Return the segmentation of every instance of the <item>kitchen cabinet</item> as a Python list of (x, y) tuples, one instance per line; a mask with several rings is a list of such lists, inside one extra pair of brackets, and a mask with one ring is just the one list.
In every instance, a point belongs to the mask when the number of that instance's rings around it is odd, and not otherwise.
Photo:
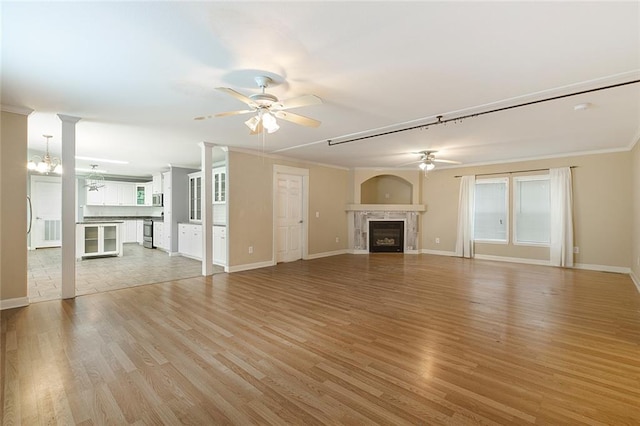
[(142, 220), (136, 220), (136, 242), (141, 245), (143, 244), (144, 240), (144, 221)]
[(90, 190), (87, 187), (86, 198), (86, 205), (104, 205), (104, 199), (105, 191), (104, 187), (94, 190)]
[(178, 226), (178, 252), (182, 255), (199, 260), (202, 259), (202, 226), (199, 224), (192, 224), (180, 223)]
[(218, 265), (225, 266), (227, 262), (226, 226), (213, 226), (213, 263)]
[(152, 183), (150, 182), (148, 183), (139, 183), (135, 185), (136, 205), (139, 206), (143, 205), (146, 206), (152, 206)]
[(104, 186), (95, 191), (90, 191), (87, 187), (87, 205), (125, 206), (136, 206), (136, 184), (129, 182), (121, 182), (105, 181)]
[(201, 172), (196, 172), (188, 175), (189, 179), (189, 221), (202, 221), (202, 201), (201, 197), (202, 181), (202, 176)]
[(158, 194), (163, 193), (163, 177), (162, 173), (157, 173), (153, 175), (152, 186), (152, 194)]
[(166, 243), (165, 245), (164, 231), (163, 233), (164, 224), (163, 222), (159, 222), (153, 221), (153, 243), (154, 247), (157, 247), (162, 249), (167, 250)]
[(122, 231), (122, 243), (133, 243), (137, 242), (137, 220), (125, 220), (123, 224)]
[(122, 245), (120, 223), (104, 223), (100, 224), (77, 224), (76, 254), (78, 258), (83, 257), (103, 256), (110, 255), (122, 256)]
[(213, 178), (213, 203), (226, 203), (226, 171), (225, 167), (220, 167), (212, 170)]

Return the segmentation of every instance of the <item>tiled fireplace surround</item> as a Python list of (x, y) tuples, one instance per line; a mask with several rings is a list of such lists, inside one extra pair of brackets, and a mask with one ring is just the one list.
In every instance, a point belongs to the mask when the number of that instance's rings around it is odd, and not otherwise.
[(369, 222), (374, 221), (404, 221), (404, 253), (413, 254), (419, 253), (418, 244), (418, 237), (419, 231), (418, 227), (420, 211), (424, 211), (424, 205), (362, 205), (349, 205), (347, 209), (348, 213), (349, 237), (349, 248), (352, 253), (359, 254), (364, 254), (369, 253)]

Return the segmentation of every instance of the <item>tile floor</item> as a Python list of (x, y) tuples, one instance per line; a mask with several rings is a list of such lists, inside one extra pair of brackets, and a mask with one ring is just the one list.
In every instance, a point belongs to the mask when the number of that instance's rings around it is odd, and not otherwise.
[[(193, 277), (201, 275), (201, 262), (181, 256), (170, 257), (167, 253), (156, 249), (146, 249), (137, 244), (124, 244), (124, 256), (117, 257), (87, 258), (76, 263), (76, 295), (82, 295), (135, 286)], [(30, 303), (60, 298), (61, 278), (61, 248), (46, 248), (28, 251), (28, 285)], [(220, 273), (224, 272), (222, 267), (214, 266), (214, 273)]]

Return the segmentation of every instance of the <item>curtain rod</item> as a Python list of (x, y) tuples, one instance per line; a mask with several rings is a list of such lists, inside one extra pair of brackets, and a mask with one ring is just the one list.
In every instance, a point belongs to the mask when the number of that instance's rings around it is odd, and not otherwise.
[(634, 80), (580, 91), (551, 97), (494, 109), (443, 120), (443, 115), (436, 116), (437, 121), (433, 122), (409, 127), (390, 131), (375, 134), (336, 142), (330, 139), (327, 140), (328, 146), (333, 146), (357, 141), (396, 133), (418, 129), (426, 129), (431, 126), (476, 117), (483, 115), (531, 105), (583, 94), (619, 87), (632, 84), (640, 83), (640, 79)]
[[(496, 172), (490, 173), (481, 173), (473, 175), (475, 176), (480, 176), (499, 175), (503, 174), (524, 173), (531, 172), (544, 171), (548, 171), (551, 169), (547, 168), (542, 168), (540, 169), (519, 170), (513, 171)], [(576, 168), (578, 166), (569, 166), (570, 169)], [(455, 178), (460, 178), (463, 176), (459, 175), (456, 175)]]

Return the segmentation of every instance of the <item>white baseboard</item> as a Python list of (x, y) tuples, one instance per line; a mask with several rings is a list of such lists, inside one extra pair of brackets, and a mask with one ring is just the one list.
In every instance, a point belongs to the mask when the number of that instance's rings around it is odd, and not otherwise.
[(640, 293), (640, 280), (635, 274), (632, 269), (629, 274), (639, 293)]
[(350, 254), (369, 254), (369, 252), (368, 250), (356, 249), (349, 249), (348, 252)]
[(609, 272), (615, 273), (630, 274), (631, 269), (627, 267), (621, 267), (601, 265), (589, 264), (574, 264), (574, 268), (577, 269), (590, 270), (594, 271)]
[(524, 258), (505, 257), (501, 256), (489, 255), (476, 254), (473, 258), (480, 260), (484, 260), (499, 261), (513, 263), (520, 263), (525, 264), (547, 266), (552, 266), (549, 260), (530, 259)]
[(274, 266), (274, 261), (263, 261), (265, 262), (260, 262), (249, 264), (236, 265), (227, 267), (225, 267), (226, 272), (232, 273), (234, 272), (238, 272), (261, 268)]
[(311, 260), (316, 259), (333, 256), (345, 254), (349, 254), (349, 250), (345, 249), (340, 249), (342, 250), (337, 250), (329, 252), (325, 252), (312, 254), (307, 255), (307, 257), (303, 260)]
[(29, 304), (29, 298), (27, 297), (19, 297), (21, 298), (16, 298), (10, 299), (0, 300), (0, 310), (10, 309), (28, 306)]
[(437, 255), (454, 257), (456, 256), (455, 252), (451, 251), (432, 250), (430, 249), (422, 249), (421, 253), (426, 254), (430, 254)]

